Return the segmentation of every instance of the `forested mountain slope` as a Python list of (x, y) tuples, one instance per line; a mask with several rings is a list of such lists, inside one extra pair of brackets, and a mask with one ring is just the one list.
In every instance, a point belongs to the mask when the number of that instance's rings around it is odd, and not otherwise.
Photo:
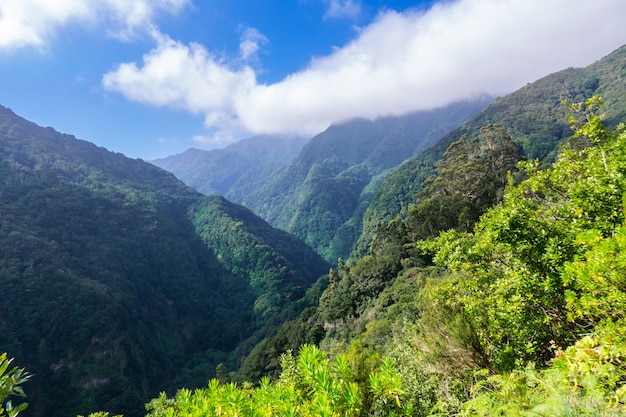
[(144, 415), (143, 402), (163, 390), (183, 386), (204, 385), (219, 362), (234, 367), (241, 355), (289, 315), (297, 314), (302, 305), (296, 303), (321, 274), (328, 273), (328, 265), (302, 242), (270, 226), (244, 208), (224, 201), (221, 197), (205, 197), (182, 184), (169, 173), (140, 160), (133, 160), (53, 130), (34, 125), (0, 106), (0, 302), (0, 351), (7, 351), (36, 375), (29, 384), (30, 406), (24, 416), (67, 416), (102, 409), (125, 412), (126, 417)]
[[(265, 185), (250, 192), (236, 194), (243, 204), (275, 226), (290, 232), (303, 239), (331, 262), (348, 255), (361, 229), (361, 216), (378, 184), (389, 171), (408, 158), (421, 152), (442, 136), (476, 113), (490, 101), (489, 97), (478, 100), (458, 103), (439, 109), (411, 114), (406, 116), (381, 118), (373, 121), (360, 119), (332, 126), (309, 141), (295, 160), (275, 174)], [(234, 196), (237, 191), (235, 187), (226, 197)]]
[[(300, 319), (284, 326), (278, 337), (263, 343), (249, 359), (265, 360), (264, 377), (256, 384), (234, 384), (214, 379), (202, 390), (182, 390), (170, 397), (163, 395), (147, 403), (148, 417), (225, 415), (252, 416), (263, 415), (441, 417), (508, 416), (626, 416), (626, 149), (626, 126), (609, 129), (603, 125), (601, 99), (597, 96), (571, 107), (573, 135), (550, 167), (529, 161), (518, 165), (525, 175), (507, 183), (499, 196), (470, 231), (448, 230), (424, 240), (413, 222), (397, 218), (382, 226), (370, 254), (329, 274), (330, 283), (317, 308), (307, 309)], [(513, 142), (490, 126), (477, 141), (465, 139), (453, 143), (438, 168), (434, 189), (459, 178), (451, 167), (456, 166), (473, 182), (498, 155), (493, 145), (507, 151)], [(455, 151), (459, 148), (482, 154), (471, 159), (478, 164), (473, 168)], [(473, 194), (461, 188), (452, 191), (473, 203)], [(499, 175), (505, 170), (507, 163), (491, 165)], [(298, 346), (301, 342), (318, 344)]]
[(155, 165), (169, 171), (186, 184), (204, 194), (214, 194), (227, 195), (242, 176), (249, 176), (253, 172), (252, 177), (257, 181), (263, 178), (259, 173), (273, 170), (286, 164), (297, 156), (302, 148), (309, 138), (297, 136), (263, 135), (246, 139), (230, 145), (222, 149), (204, 150), (190, 149), (182, 153), (151, 161)]
[[(420, 209), (430, 204), (428, 199), (417, 202), (406, 219), (396, 218), (379, 226), (370, 254), (329, 272), (329, 284), (316, 307), (307, 308), (297, 320), (285, 324), (276, 337), (263, 341), (246, 360), (238, 376), (258, 383), (231, 383), (227, 376), (211, 380), (204, 389), (183, 389), (170, 396), (163, 394), (146, 404), (147, 417), (227, 415), (249, 416), (292, 415), (392, 416), (403, 417), (451, 416), (626, 416), (626, 126), (623, 122), (613, 129), (605, 127), (600, 95), (570, 106), (572, 135), (561, 148), (554, 163), (541, 166), (537, 160), (518, 163), (519, 172), (507, 177), (521, 148), (497, 125), (482, 127), (476, 139), (465, 137), (451, 144), (438, 165), (436, 178), (425, 186), (429, 197), (453, 195), (455, 203), (464, 199), (468, 209), (493, 203), (465, 232), (452, 226), (425, 237), (413, 216), (439, 213)], [(473, 189), (476, 178), (483, 182), (480, 188)]]
[[(569, 120), (572, 114), (583, 119), (598, 109), (583, 106), (582, 116), (561, 101), (565, 98), (571, 105), (599, 92), (608, 96), (601, 109), (606, 124), (611, 128), (626, 119), (626, 48), (623, 47), (585, 69), (569, 69), (544, 78), (500, 99), (419, 156), (408, 161), (388, 176), (367, 211), (359, 247), (345, 263), (341, 263), (329, 276), (330, 288), (323, 294), (319, 308), (307, 310), (300, 319), (286, 324), (274, 338), (265, 341), (247, 358), (241, 370), (243, 378), (255, 378), (264, 373), (276, 373), (275, 363), (264, 361), (265, 353), (293, 349), (303, 343), (313, 343), (333, 352), (342, 350), (336, 347), (351, 337), (355, 344), (351, 348), (356, 355), (376, 355), (380, 346), (378, 340), (390, 340), (391, 320), (416, 321), (424, 304), (418, 294), (428, 280), (436, 278), (440, 271), (433, 268), (420, 269), (432, 262), (431, 257), (415, 246), (414, 241), (435, 237), (439, 232), (450, 229), (471, 233), (480, 215), (502, 199), (507, 171), (511, 170), (515, 182), (524, 177), (513, 169), (518, 158), (543, 156), (543, 165), (549, 165), (554, 159), (543, 143), (550, 143), (553, 148), (567, 141), (574, 133)], [(519, 125), (534, 133), (533, 147), (525, 144)], [(455, 345), (444, 347), (425, 344), (434, 349), (462, 349)], [(374, 323), (369, 323), (373, 310), (382, 317)], [(448, 250), (464, 250), (459, 241)], [(459, 334), (444, 337), (461, 336), (470, 329), (456, 329)], [(594, 88), (581, 88), (595, 78)], [(454, 324), (463, 317), (445, 317)], [(542, 155), (535, 154), (532, 149), (545, 149)], [(403, 332), (399, 323), (393, 331)], [(439, 351), (443, 361), (448, 353)], [(440, 329), (432, 328), (433, 338)], [(437, 314), (438, 305), (430, 312)]]
[(450, 145), (466, 134), (473, 138), (477, 137), (480, 129), (490, 124), (502, 125), (505, 133), (520, 145), (526, 158), (552, 162), (560, 145), (572, 134), (568, 121), (570, 111), (567, 103), (578, 102), (600, 93), (605, 103), (603, 109), (608, 127), (626, 118), (626, 47), (622, 47), (596, 62), (584, 68), (571, 68), (552, 74), (533, 82), (513, 93), (498, 99), (462, 125), (445, 136), (429, 149), (406, 162), (387, 177), (385, 181), (378, 189), (363, 217), (363, 233), (357, 245), (355, 255), (360, 256), (365, 254), (378, 222), (390, 220), (399, 214), (406, 215), (409, 205), (415, 202), (424, 180), (434, 175), (436, 164)]
[[(554, 155), (545, 147), (526, 144), (504, 124), (488, 118), (477, 130), (441, 141), (420, 163), (425, 170), (396, 183), (405, 187), (397, 200), (402, 202), (416, 177), (428, 171), (433, 178), (419, 184), (420, 195), (407, 205), (406, 215), (378, 222), (366, 256), (356, 256), (330, 270), (318, 304), (308, 307), (306, 299), (287, 306), (287, 313), (303, 310), (296, 320), (286, 322), (274, 337), (266, 338), (246, 357), (238, 374), (221, 373), (201, 389), (159, 395), (146, 404), (147, 417), (226, 415), (462, 416), (527, 415), (564, 416), (626, 416), (626, 142), (624, 76), (623, 48), (605, 59), (600, 79), (613, 81), (614, 89), (603, 86), (604, 101), (599, 94), (602, 84), (570, 96), (576, 104), (560, 107), (566, 121), (528, 123), (529, 132), (555, 132), (554, 143), (564, 143)], [(158, 170), (138, 171), (139, 185), (128, 180), (110, 163), (89, 171), (78, 146), (71, 154), (79, 156), (77, 172), (69, 176), (66, 163), (55, 163), (55, 152), (29, 139), (11, 113), (4, 113), (15, 127), (8, 126), (3, 153), (1, 199), (2, 233), (11, 232), (25, 251), (11, 249), (5, 235), (0, 235), (0, 243), (11, 257), (0, 261), (2, 292), (17, 297), (17, 302), (0, 304), (2, 345), (14, 347), (21, 366), (32, 363), (26, 347), (36, 346), (37, 357), (54, 357), (51, 369), (40, 368), (55, 391), (27, 382), (29, 398), (39, 413), (37, 401), (71, 402), (75, 397), (59, 396), (58, 386), (82, 387), (85, 405), (108, 389), (117, 397), (100, 408), (136, 416), (133, 406), (143, 394), (132, 383), (154, 371), (168, 384), (166, 369), (179, 367), (181, 357), (191, 358), (179, 372), (177, 382), (188, 385), (229, 352), (205, 346), (194, 330), (205, 325), (202, 334), (221, 339), (222, 330), (192, 316), (185, 307), (201, 303), (217, 321), (224, 319), (235, 299), (250, 307), (231, 317), (237, 323), (274, 321), (274, 306), (299, 294), (306, 277), (266, 283), (263, 270), (279, 271), (306, 254), (288, 254), (281, 247), (299, 248), (282, 233), (260, 238), (268, 228), (247, 210), (220, 197), (200, 198)], [(157, 249), (166, 250), (147, 279), (155, 280), (149, 288), (166, 303), (150, 303), (149, 291), (137, 296), (123, 272), (134, 264), (105, 263), (93, 249), (84, 260), (109, 268), (102, 275), (86, 276), (76, 246), (90, 248), (89, 224), (80, 216), (66, 216), (61, 240), (49, 239), (45, 213), (29, 208), (55, 204), (55, 188), (73, 186), (86, 191), (66, 209), (90, 215), (80, 203), (102, 192), (118, 195), (125, 205), (111, 199), (110, 210), (124, 211), (126, 223), (97, 210), (113, 233), (102, 233), (109, 240), (128, 233), (141, 244), (127, 243), (126, 252), (152, 247), (148, 241), (162, 238), (159, 221), (191, 239), (179, 247), (201, 255), (186, 263), (185, 251), (166, 252), (180, 241), (171, 237)], [(172, 254), (193, 273), (173, 276), (185, 285), (166, 287), (160, 268)], [(108, 314), (98, 323), (85, 320), (87, 331), (63, 327), (65, 318), (87, 313), (100, 306)], [(129, 321), (115, 306), (142, 305), (131, 320), (144, 326), (134, 334), (123, 325)], [(49, 340), (65, 340), (67, 333), (88, 348), (86, 358), (80, 361), (79, 348), (53, 345)], [(91, 302), (90, 309), (76, 311), (65, 295), (78, 286), (79, 296)], [(207, 267), (220, 273), (207, 289), (195, 279)], [(34, 255), (41, 246), (55, 250), (63, 266)], [(259, 297), (259, 290), (282, 288), (281, 297)], [(148, 186), (155, 178), (170, 190), (165, 196)], [(264, 244), (280, 253), (276, 260), (266, 259)], [(50, 317), (45, 316), (28, 297), (44, 302)], [(142, 349), (154, 338), (160, 339), (150, 356)], [(231, 239), (246, 243), (246, 250), (232, 249)], [(176, 336), (160, 338), (158, 323)], [(118, 294), (108, 290), (125, 284), (131, 289)], [(179, 203), (184, 207), (184, 221), (174, 215)], [(182, 307), (175, 289), (187, 290)], [(41, 327), (29, 332), (21, 323), (34, 323)], [(158, 369), (147, 365), (147, 358), (157, 357)], [(224, 298), (206, 302), (213, 290)], [(517, 163), (523, 155), (544, 158)], [(17, 134), (25, 139), (17, 145), (9, 139)], [(238, 335), (226, 333), (225, 345)], [(44, 338), (61, 331), (62, 339)], [(80, 372), (95, 371), (88, 380)], [(307, 267), (295, 272), (307, 276)], [(180, 354), (166, 357), (165, 350)]]

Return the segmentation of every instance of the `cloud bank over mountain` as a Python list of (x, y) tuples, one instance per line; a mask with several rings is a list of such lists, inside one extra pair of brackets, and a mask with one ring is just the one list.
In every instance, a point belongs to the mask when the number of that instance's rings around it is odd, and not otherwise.
[[(14, 50), (37, 49), (51, 55), (72, 49), (83, 33), (104, 33), (108, 39), (122, 40), (116, 45), (102, 43), (104, 51), (93, 45), (90, 58), (76, 58), (95, 62), (92, 91), (98, 91), (97, 100), (125, 99), (121, 109), (131, 102), (145, 104), (128, 110), (128, 123), (136, 123), (129, 113), (144, 109), (173, 109), (194, 119), (199, 128), (185, 134), (211, 148), (254, 134), (316, 134), (332, 123), (358, 117), (373, 118), (432, 108), (484, 94), (504, 95), (547, 74), (572, 66), (585, 66), (626, 43), (622, 20), (626, 13), (624, 0), (416, 0), (413, 8), (401, 9), (403, 3), (393, 1), (377, 2), (361, 0), (307, 0), (288, 5), (275, 1), (261, 4), (220, 0), (203, 3), (186, 0), (67, 0), (56, 2), (42, 0), (0, 1), (0, 52), (9, 57)], [(64, 71), (75, 71), (71, 79), (84, 79), (82, 72), (93, 69), (81, 63), (49, 60), (42, 65), (55, 63)], [(158, 137), (179, 137), (173, 122), (167, 132)], [(337, 36), (339, 27), (345, 29), (345, 36)], [(278, 68), (286, 62), (293, 63), (287, 68)], [(95, 97), (79, 98), (91, 102)]]
[(212, 53), (199, 44), (183, 44), (161, 34), (155, 34), (157, 46), (144, 56), (141, 63), (123, 63), (105, 75), (102, 82), (105, 89), (121, 93), (130, 99), (157, 106), (171, 106), (204, 114), (207, 127), (215, 129), (216, 133), (245, 130), (256, 133), (317, 133), (333, 122), (356, 117), (372, 118), (435, 107), (485, 93), (497, 95), (509, 92), (541, 76), (568, 66), (581, 66), (610, 52), (605, 46), (619, 44), (624, 37), (621, 21), (626, 14), (626, 2), (619, 0), (599, 0), (593, 3), (582, 2), (575, 8), (570, 0), (462, 0), (437, 3), (428, 10), (410, 10), (402, 13), (391, 10), (382, 12), (372, 24), (360, 29), (355, 39), (327, 56), (312, 59), (308, 67), (273, 84), (259, 83), (254, 69), (245, 62), (249, 51), (258, 51), (262, 46), (255, 43), (255, 39), (265, 40), (262, 34), (242, 40), (242, 60), (229, 60)]

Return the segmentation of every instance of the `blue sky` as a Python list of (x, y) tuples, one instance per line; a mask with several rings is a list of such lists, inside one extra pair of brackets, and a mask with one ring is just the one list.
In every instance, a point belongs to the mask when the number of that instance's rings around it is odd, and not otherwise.
[(626, 2), (622, 0), (291, 0), (18, 0), (0, 0), (0, 103), (28, 119), (132, 157), (153, 159), (181, 152), (191, 147), (208, 149), (223, 146), (243, 138), (262, 133), (315, 135), (332, 123), (356, 117), (372, 118), (430, 108), (483, 94), (503, 95), (556, 70), (587, 65), (626, 43)]

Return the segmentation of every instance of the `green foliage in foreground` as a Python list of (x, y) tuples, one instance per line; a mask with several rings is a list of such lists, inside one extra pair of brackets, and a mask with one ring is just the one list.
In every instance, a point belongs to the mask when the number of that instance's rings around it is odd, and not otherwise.
[(538, 416), (626, 416), (626, 367), (624, 363), (626, 359), (626, 322), (622, 319), (615, 321), (606, 321), (591, 334), (583, 337), (565, 350), (556, 350), (556, 356), (549, 368), (539, 371), (530, 366), (504, 374), (495, 374), (477, 382), (472, 389), (474, 397), (465, 404), (461, 416), (491, 416), (495, 415)]
[(573, 120), (575, 134), (551, 168), (540, 171), (533, 162), (524, 165), (529, 178), (518, 185), (508, 187), (503, 203), (487, 213), (471, 233), (446, 232), (433, 241), (421, 245), (435, 253), (435, 261), (450, 268), (454, 274), (432, 292), (434, 303), (463, 317), (472, 329), (472, 347), (492, 376), (478, 382), (472, 391), (474, 398), (464, 405), (465, 415), (624, 415), (626, 411), (626, 367), (623, 362), (626, 349), (626, 228), (624, 224), (624, 199), (626, 195), (626, 132), (621, 125), (614, 133), (604, 127), (595, 112), (600, 101), (596, 96), (573, 108), (584, 118), (581, 124)]
[[(450, 308), (459, 309), (473, 321), (482, 354), (496, 370), (510, 370), (525, 362), (546, 363), (553, 355), (549, 348), (551, 342), (564, 347), (574, 342), (581, 331), (597, 324), (603, 316), (613, 317), (614, 309), (605, 310), (618, 301), (623, 293), (623, 282), (602, 276), (599, 283), (583, 272), (601, 252), (600, 248), (619, 237), (620, 226), (624, 219), (622, 197), (626, 189), (626, 135), (622, 130), (615, 136), (601, 125), (599, 117), (590, 112), (589, 122), (578, 127), (570, 144), (564, 148), (558, 160), (550, 169), (538, 170), (535, 163), (524, 164), (529, 178), (517, 186), (508, 188), (503, 203), (485, 215), (472, 233), (445, 232), (434, 241), (422, 246), (434, 251), (436, 262), (449, 266), (455, 273), (455, 278), (441, 288), (439, 298)], [(581, 150), (575, 150), (583, 141), (587, 146)], [(592, 108), (597, 101), (590, 99), (587, 104)]]
[[(353, 366), (355, 382), (364, 387), (370, 373), (385, 361), (392, 361), (401, 382), (401, 405), (415, 416), (626, 416), (626, 225), (624, 220), (626, 185), (626, 131), (620, 126), (613, 132), (604, 127), (596, 112), (600, 99), (593, 98), (573, 108), (579, 116), (572, 121), (575, 133), (552, 167), (543, 169), (534, 161), (520, 164), (526, 179), (515, 185), (511, 178), (501, 203), (489, 210), (467, 231), (449, 230), (430, 240), (414, 240), (422, 234), (411, 218), (397, 219), (379, 227), (369, 255), (351, 263), (340, 263), (337, 271), (331, 271), (328, 287), (315, 310), (309, 310), (305, 321), (293, 323), (290, 328), (316, 327), (319, 346), (333, 354), (344, 355)], [(427, 266), (431, 255), (437, 265)], [(372, 409), (361, 415), (378, 415)]]
[(377, 415), (396, 416), (411, 416), (411, 410), (403, 407), (401, 400), (402, 390), (399, 375), (390, 361), (383, 362), (379, 368), (370, 374), (367, 386), (361, 387), (353, 381), (353, 372), (345, 356), (339, 356), (330, 362), (324, 352), (314, 346), (306, 345), (301, 348), (297, 357), (287, 354), (281, 358), (282, 372), (277, 381), (270, 381), (267, 377), (262, 379), (257, 387), (247, 384), (240, 386), (233, 383), (221, 384), (216, 378), (210, 381), (207, 388), (192, 391), (185, 389), (179, 391), (174, 398), (169, 398), (163, 393), (147, 405), (148, 417), (206, 416), (255, 416), (259, 417), (280, 416), (357, 416), (373, 412)]
[(30, 379), (31, 375), (22, 368), (15, 366), (10, 368), (13, 359), (7, 359), (7, 352), (0, 354), (0, 416), (16, 417), (22, 411), (27, 408), (28, 403), (23, 402), (15, 407), (10, 399), (5, 404), (4, 402), (8, 397), (13, 396), (25, 397), (26, 396), (21, 385)]

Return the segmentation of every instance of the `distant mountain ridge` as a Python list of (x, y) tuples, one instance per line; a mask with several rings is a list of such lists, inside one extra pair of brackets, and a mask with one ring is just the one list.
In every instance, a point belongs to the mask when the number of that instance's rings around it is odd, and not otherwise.
[(299, 239), (272, 227), (243, 207), (214, 196), (208, 198), (186, 186), (169, 173), (141, 160), (134, 160), (48, 128), (38, 127), (0, 106), (0, 301), (0, 351), (6, 351), (36, 376), (26, 386), (30, 405), (24, 416), (62, 416), (84, 414), (104, 409), (130, 417), (145, 415), (144, 403), (161, 391), (204, 385), (214, 374), (218, 362), (235, 369), (240, 358), (282, 321), (304, 309), (306, 292), (330, 266)]
[(184, 183), (204, 194), (215, 194), (226, 195), (240, 178), (251, 170), (258, 170), (270, 166), (280, 165), (288, 162), (297, 156), (303, 146), (311, 138), (299, 136), (275, 135), (260, 135), (239, 141), (222, 149), (202, 150), (192, 148), (182, 153), (151, 161), (151, 163), (171, 172)]
[(249, 187), (249, 192), (236, 194), (240, 181), (226, 196), (246, 206), (276, 227), (290, 232), (304, 240), (332, 263), (340, 257), (347, 257), (361, 230), (361, 217), (377, 186), (388, 172), (410, 157), (419, 153), (493, 101), (487, 96), (475, 100), (455, 103), (443, 108), (420, 112), (398, 117), (386, 117), (374, 120), (357, 119), (332, 126), (309, 141), (303, 148), (299, 156), (286, 166), (275, 171), (272, 176), (253, 187)]

